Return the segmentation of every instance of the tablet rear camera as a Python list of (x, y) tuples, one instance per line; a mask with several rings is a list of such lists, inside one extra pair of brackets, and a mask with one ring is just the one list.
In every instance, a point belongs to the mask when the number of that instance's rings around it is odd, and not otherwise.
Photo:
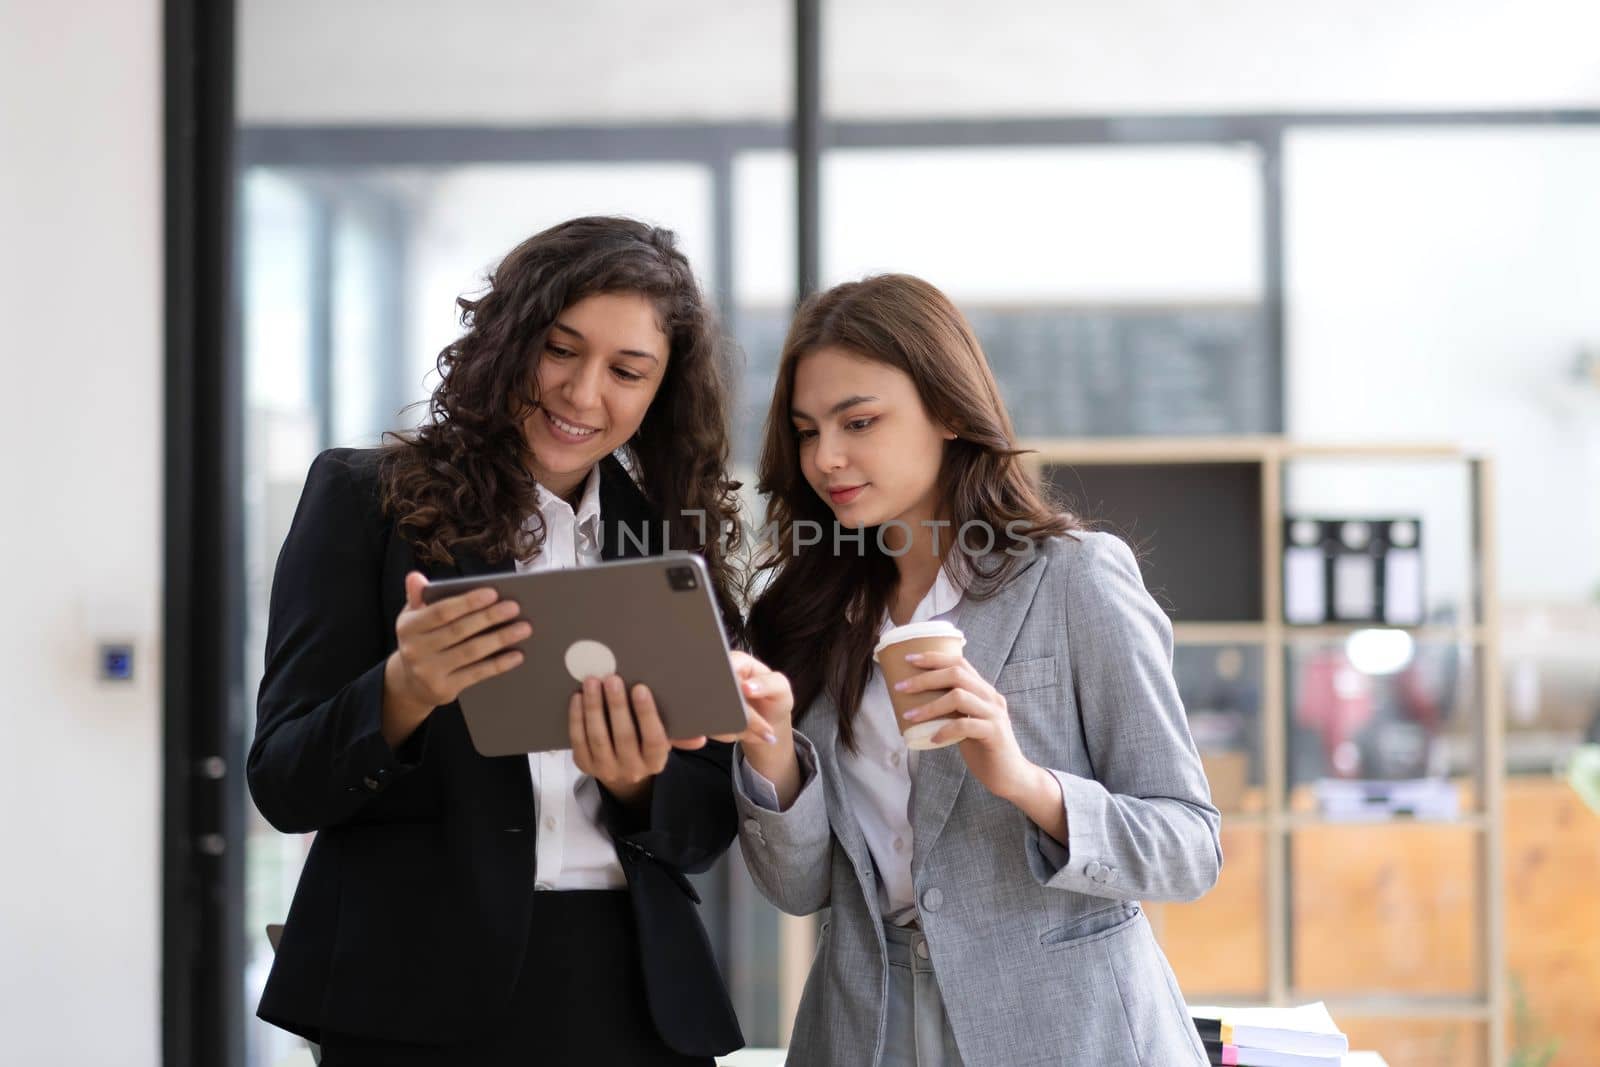
[(697, 589), (698, 583), (694, 568), (689, 566), (674, 566), (668, 568), (666, 572), (670, 587), (675, 591), (681, 592)]

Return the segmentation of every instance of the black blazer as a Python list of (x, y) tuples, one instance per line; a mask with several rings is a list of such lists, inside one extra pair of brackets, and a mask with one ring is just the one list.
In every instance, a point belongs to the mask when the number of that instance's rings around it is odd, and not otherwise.
[[(275, 573), (256, 731), (247, 762), (250, 791), (264, 818), (284, 833), (316, 832), (257, 1014), (267, 1022), (316, 1040), (322, 1030), (432, 1044), (472, 1040), (495, 1011), (508, 1004), (523, 963), (534, 890), (537, 816), (526, 757), (482, 757), (471, 745), (458, 704), (438, 708), (396, 753), (380, 735), (384, 663), (396, 646), (394, 622), (404, 603), (403, 576), (414, 568), (437, 577), (512, 569), (463, 558), (460, 568), (423, 567), (380, 510), (377, 452), (332, 449), (313, 463)], [(602, 822), (615, 841), (631, 895), (651, 1015), (665, 1043), (686, 1055), (715, 1056), (743, 1046), (743, 1038), (697, 912), (698, 897), (683, 873), (706, 870), (737, 833), (727, 745), (712, 743), (698, 752), (675, 751), (655, 781), (649, 813), (629, 811), (602, 788)], [(621, 464), (608, 457), (601, 469), (602, 555), (615, 559), (642, 540), (610, 536), (621, 522), (640, 529), (652, 512)]]

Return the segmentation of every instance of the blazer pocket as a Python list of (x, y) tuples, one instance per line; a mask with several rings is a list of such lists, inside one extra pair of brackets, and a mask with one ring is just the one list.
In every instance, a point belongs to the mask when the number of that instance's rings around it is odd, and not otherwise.
[(1080, 916), (1066, 924), (1047, 931), (1040, 939), (1041, 946), (1051, 951), (1081, 947), (1114, 936), (1122, 931), (1140, 916), (1138, 905), (1121, 902)]
[(1038, 658), (1008, 663), (1001, 669), (995, 683), (996, 689), (1007, 695), (1056, 685), (1058, 677), (1056, 656)]

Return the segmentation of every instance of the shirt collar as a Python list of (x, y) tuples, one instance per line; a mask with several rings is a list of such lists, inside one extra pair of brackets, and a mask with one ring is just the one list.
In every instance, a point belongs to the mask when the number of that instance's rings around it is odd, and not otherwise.
[(955, 609), (962, 599), (962, 592), (951, 577), (947, 568), (941, 567), (937, 573), (934, 584), (914, 613), (912, 621), (922, 621), (944, 615)]
[[(936, 574), (934, 583), (913, 611), (909, 623), (924, 622), (948, 614), (960, 604), (963, 594), (946, 567), (941, 567)], [(889, 611), (885, 610), (880, 632), (886, 632), (894, 627)]]
[(565, 499), (536, 483), (539, 510), (547, 522), (553, 518), (573, 514), (576, 530), (594, 535), (600, 520), (600, 464), (596, 463), (585, 481), (585, 488), (575, 513)]

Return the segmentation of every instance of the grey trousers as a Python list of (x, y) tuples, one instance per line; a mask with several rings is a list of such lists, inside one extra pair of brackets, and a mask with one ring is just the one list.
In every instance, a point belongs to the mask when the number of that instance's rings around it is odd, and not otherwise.
[(886, 1032), (881, 1067), (963, 1067), (945, 1010), (928, 951), (926, 939), (918, 929), (885, 925), (889, 969)]

